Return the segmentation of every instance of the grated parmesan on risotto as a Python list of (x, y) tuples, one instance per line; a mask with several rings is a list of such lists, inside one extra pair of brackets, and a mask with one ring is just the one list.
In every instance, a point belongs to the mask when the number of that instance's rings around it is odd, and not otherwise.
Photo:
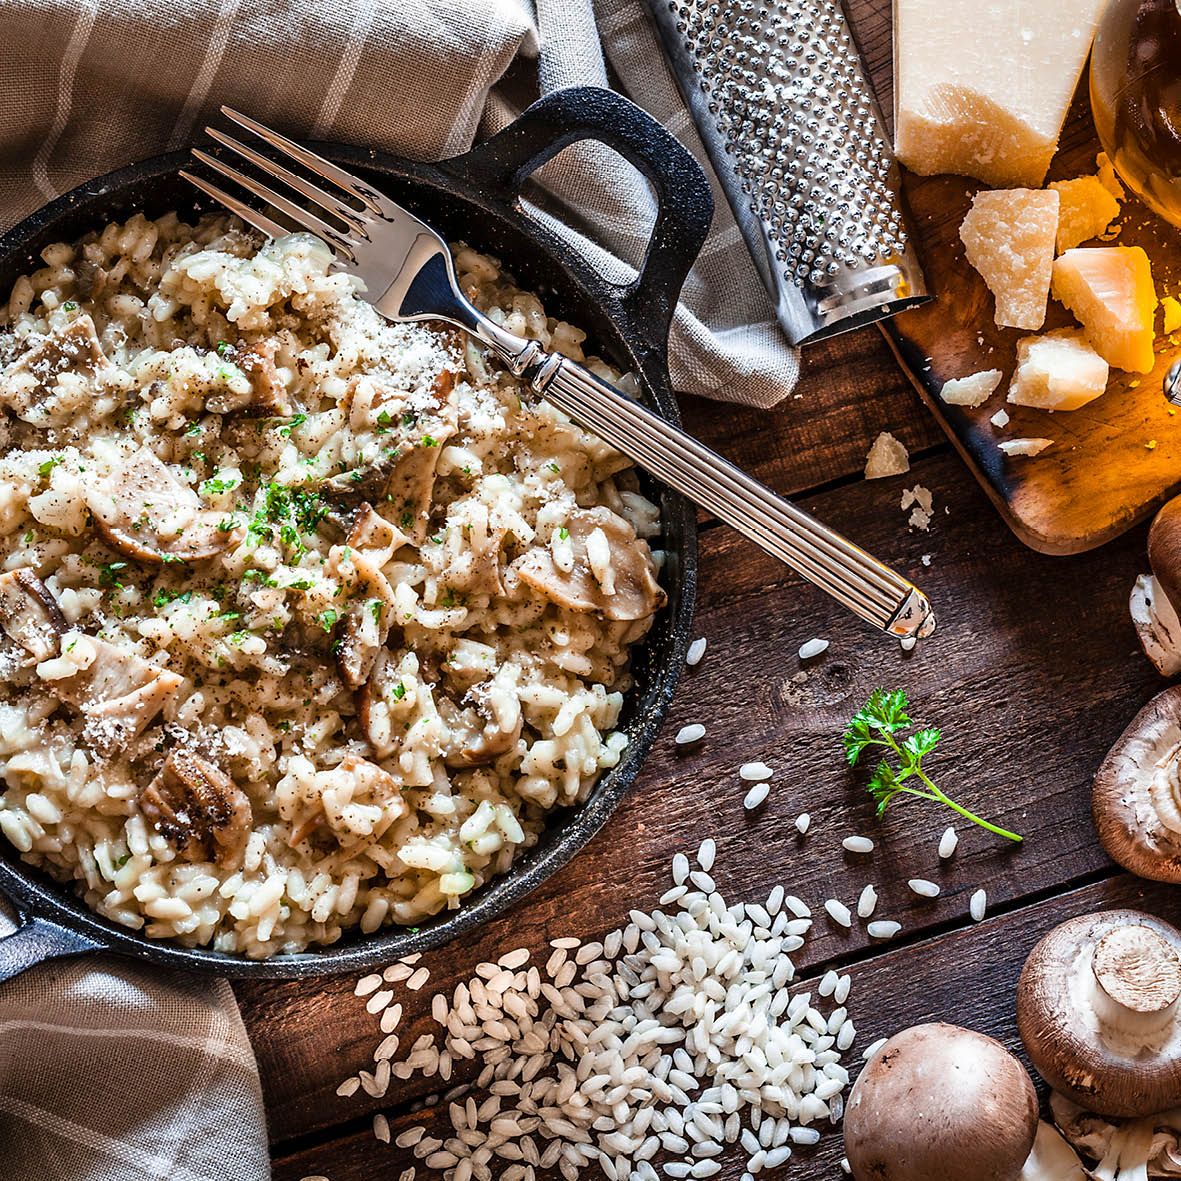
[[(645, 634), (664, 599), (648, 542), (660, 525), (627, 460), (527, 392), (472, 343), (439, 326), (387, 324), (363, 301), (318, 241), (300, 234), (263, 245), (228, 219), (136, 218), (73, 244), (47, 247), (44, 268), (15, 284), (0, 337), (0, 732), (0, 831), (25, 859), (75, 886), (94, 910), (150, 936), (264, 957), (452, 909), (536, 841), (551, 808), (579, 803), (626, 745), (616, 727), (628, 681), (628, 648)], [(583, 332), (547, 316), (535, 296), (516, 290), (493, 260), (460, 246), (455, 259), (463, 287), (483, 310), (516, 332), (581, 361)]]

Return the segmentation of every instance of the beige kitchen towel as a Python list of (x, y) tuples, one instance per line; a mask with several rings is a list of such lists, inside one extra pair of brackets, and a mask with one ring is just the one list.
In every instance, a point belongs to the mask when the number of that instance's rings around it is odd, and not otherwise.
[[(192, 142), (224, 101), (294, 134), (375, 146), (426, 160), (456, 154), (520, 109), (523, 94), (582, 84), (617, 83), (704, 161), (704, 154), (648, 22), (643, 0), (535, 0), (462, 0), (185, 0), (0, 0), (0, 221), (9, 225), (58, 193), (113, 167)], [(771, 406), (791, 392), (798, 377), (798, 354), (786, 343), (725, 201), (718, 190), (713, 232), (685, 288), (671, 336), (671, 371), (677, 389), (762, 407)], [(624, 275), (641, 254), (653, 213), (650, 191), (636, 172), (611, 153), (573, 148), (544, 177), (587, 238), (567, 231), (606, 272)], [(496, 88), (511, 66), (517, 85)]]
[(5, 1177), (25, 1181), (262, 1181), (270, 1175), (266, 1128), (256, 1062), (227, 982), (152, 969), (108, 956), (47, 963), (0, 985), (0, 1159)]

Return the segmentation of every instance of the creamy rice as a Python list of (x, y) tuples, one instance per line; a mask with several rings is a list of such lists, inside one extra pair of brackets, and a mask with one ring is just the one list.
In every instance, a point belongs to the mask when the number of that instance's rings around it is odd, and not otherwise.
[[(536, 842), (550, 809), (583, 801), (602, 770), (618, 763), (626, 738), (615, 730), (628, 680), (628, 654), (663, 602), (649, 545), (660, 523), (626, 459), (529, 394), (472, 343), (436, 326), (387, 324), (362, 300), (321, 243), (301, 234), (263, 245), (224, 217), (189, 226), (172, 216), (131, 221), (44, 251), (45, 268), (15, 284), (0, 333), (0, 626), (1, 832), (25, 860), (74, 885), (95, 911), (148, 935), (262, 957), (337, 940), (346, 928), (414, 923), (459, 903)], [(460, 246), (455, 255), (464, 290), (497, 321), (580, 361), (583, 332), (547, 316), (535, 296), (517, 290), (491, 259)]]

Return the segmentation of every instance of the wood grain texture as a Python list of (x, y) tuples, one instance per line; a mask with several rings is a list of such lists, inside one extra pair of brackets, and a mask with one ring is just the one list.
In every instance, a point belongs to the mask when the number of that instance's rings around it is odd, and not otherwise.
[[(965, 257), (958, 228), (979, 185), (960, 177), (921, 177), (905, 173), (903, 187), (913, 230), (934, 302), (894, 318), (884, 328), (921, 395), (1016, 534), (1031, 548), (1054, 554), (1076, 553), (1100, 545), (1146, 517), (1181, 488), (1181, 417), (1172, 415), (1160, 391), (1164, 373), (1181, 352), (1177, 340), (1158, 336), (1156, 368), (1148, 376), (1113, 370), (1106, 394), (1078, 411), (1054, 414), (1006, 404), (1005, 395), (1014, 366), (1017, 340), (1028, 333), (995, 327), (993, 297)], [(1142, 245), (1151, 257), (1158, 296), (1176, 292), (1181, 273), (1181, 235), (1130, 197), (1124, 208), (1118, 245)], [(888, 121), (893, 103), (889, 0), (856, 0), (848, 6), (857, 38)], [(1099, 146), (1091, 120), (1085, 74), (1046, 181), (1093, 174)], [(945, 381), (992, 368), (1003, 371), (1001, 389), (981, 408), (948, 407), (937, 397)], [(1032, 436), (1054, 438), (1054, 446), (1035, 460), (1006, 458), (996, 445), (1004, 439)], [(1067, 311), (1051, 299), (1045, 331), (1075, 323)], [(1013, 421), (1001, 431), (988, 421), (1001, 405), (1010, 412)]]
[[(874, 635), (743, 539), (716, 527), (703, 534), (700, 632), (711, 640), (706, 659), (685, 681), (656, 748), (629, 799), (585, 852), (512, 914), (485, 929), (468, 946), (450, 946), (428, 958), (433, 980), (425, 993), (406, 1002), (409, 1039), (425, 1029), (431, 987), (451, 987), (480, 961), (523, 943), (535, 952), (556, 935), (592, 936), (609, 930), (639, 898), (653, 903), (662, 891), (671, 854), (713, 834), (719, 841), (717, 880), (735, 897), (760, 898), (779, 880), (818, 908), (828, 896), (851, 903), (869, 880), (881, 890), (880, 916), (897, 917), (910, 939), (964, 924), (970, 892), (985, 882), (996, 905), (1009, 906), (1109, 872), (1091, 829), (1088, 785), (1094, 768), (1131, 713), (1158, 688), (1157, 678), (1138, 652), (1124, 604), (1144, 543), (1137, 534), (1101, 553), (1055, 561), (1018, 548), (955, 458), (944, 455), (920, 463), (912, 478), (851, 484), (808, 501), (809, 507), (917, 577), (942, 612), (942, 626), (930, 643), (909, 656)], [(375, 1025), (346, 979), (319, 984), (243, 983), (237, 989), (260, 1060), (274, 1140), (319, 1134), (390, 1105), (424, 1097), (431, 1085), (413, 1080), (382, 1102), (334, 1096), (338, 1081), (371, 1062)], [(1020, 848), (967, 828), (954, 861), (941, 866), (934, 849), (952, 814), (917, 802), (898, 806), (879, 826), (860, 778), (843, 767), (838, 738), (845, 721), (873, 686), (907, 687), (920, 718), (944, 727), (948, 738), (930, 765), (943, 788), (1028, 838)], [(872, 953), (861, 924), (847, 933), (822, 917), (799, 962), (806, 969)], [(771, 797), (758, 813), (744, 813), (737, 767), (763, 757), (777, 770)], [(935, 493), (936, 515), (929, 533), (908, 531), (898, 496), (919, 479)], [(709, 733), (699, 749), (683, 754), (672, 749), (675, 729), (691, 721), (705, 721)], [(839, 841), (853, 832), (878, 836), (879, 848), (869, 857), (844, 854)], [(829, 652), (802, 670), (796, 649), (815, 634), (831, 640)], [(940, 899), (920, 900), (904, 885), (910, 877), (932, 877), (944, 887)], [(805, 809), (814, 817), (812, 833), (800, 839), (790, 822)]]
[[(863, 1049), (877, 1039), (916, 1023), (938, 1020), (984, 1030), (1024, 1057), (1016, 1029), (1015, 986), (1024, 959), (1040, 937), (1057, 924), (1079, 914), (1125, 906), (1144, 910), (1181, 924), (1181, 892), (1121, 875), (929, 940), (923, 940), (851, 965), (850, 1013), (858, 1024), (858, 1038), (846, 1059), (855, 1075)], [(375, 1175), (392, 1176), (415, 1162), (410, 1152), (376, 1142), (367, 1122), (330, 1143), (280, 1154), (275, 1161), (275, 1181), (296, 1181), (310, 1175), (328, 1175), (332, 1181), (367, 1181)], [(800, 1149), (780, 1175), (796, 1181), (817, 1181), (841, 1176), (838, 1165), (843, 1153), (840, 1134), (832, 1131), (815, 1149)], [(414, 1113), (390, 1104), (386, 1107), (394, 1136), (413, 1124), (425, 1123), (432, 1134), (443, 1136), (449, 1125), (445, 1110), (433, 1107)], [(720, 1181), (730, 1181), (741, 1175), (744, 1157), (735, 1151), (723, 1155)], [(794, 986), (793, 993), (815, 987), (814, 974)]]

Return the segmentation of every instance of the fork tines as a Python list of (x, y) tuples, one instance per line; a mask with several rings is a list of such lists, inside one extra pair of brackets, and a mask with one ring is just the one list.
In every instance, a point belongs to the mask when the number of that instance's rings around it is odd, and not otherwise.
[[(196, 147), (191, 150), (195, 159), (258, 198), (302, 228), (324, 239), (349, 261), (356, 262), (356, 246), (367, 238), (366, 227), (382, 214), (379, 195), (351, 174), (266, 126), (224, 105), (221, 109), (226, 116), (314, 174), (336, 185), (346, 196), (361, 204), (361, 209), (214, 127), (205, 128), (215, 142), (317, 206), (320, 214), (313, 212), (221, 158)], [(182, 170), (180, 175), (270, 237), (278, 237), (290, 232), (290, 228), (197, 174)], [(342, 230), (318, 214), (334, 218)]]

